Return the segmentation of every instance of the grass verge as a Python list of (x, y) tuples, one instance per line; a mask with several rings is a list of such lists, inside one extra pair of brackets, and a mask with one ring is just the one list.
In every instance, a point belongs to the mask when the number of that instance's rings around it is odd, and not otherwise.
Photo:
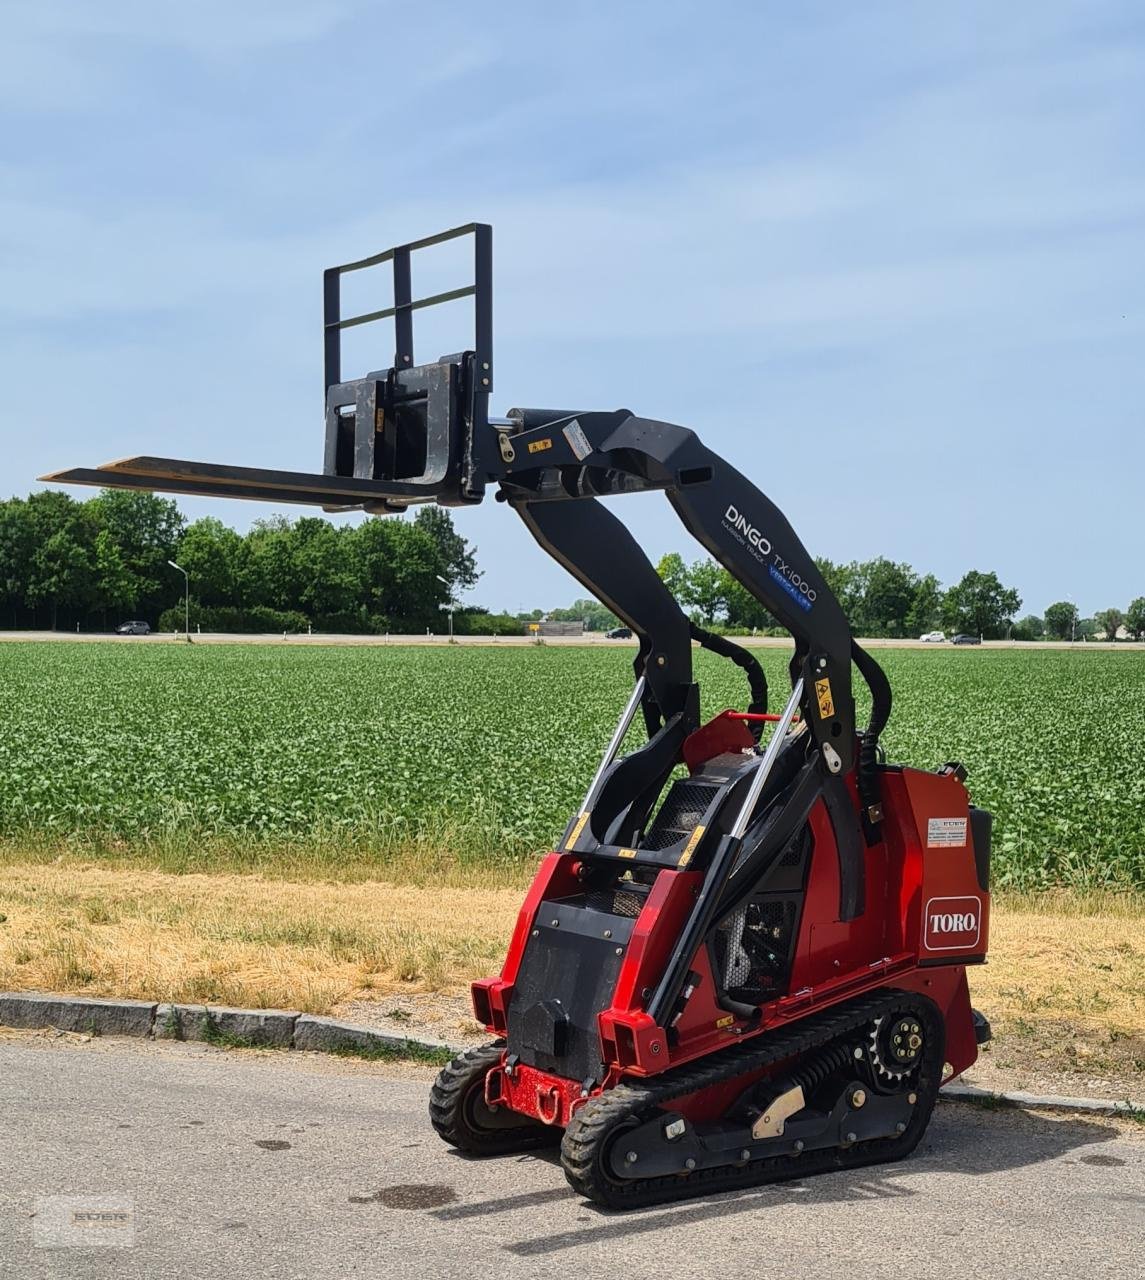
[[(498, 971), (531, 866), (493, 877), (460, 867), (436, 880), (365, 879), (344, 883), (316, 877), (291, 878), (254, 873), (177, 874), (141, 867), (134, 858), (121, 866), (58, 852), (54, 858), (8, 859), (0, 878), (0, 987), (325, 1013), (356, 1000), (379, 1000), (394, 993), (460, 995), (473, 977)], [(1092, 891), (995, 897), (989, 964), (970, 971), (973, 998), (995, 1025), (996, 1039), (983, 1056), (983, 1066), (1034, 1080), (1066, 1070), (1080, 1080), (1140, 1078), (1145, 1071), (1145, 896)]]

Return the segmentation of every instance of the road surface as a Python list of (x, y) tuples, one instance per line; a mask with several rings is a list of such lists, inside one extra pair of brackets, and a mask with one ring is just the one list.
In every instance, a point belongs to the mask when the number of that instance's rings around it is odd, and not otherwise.
[[(0, 1113), (4, 1124), (0, 1180), (0, 1276), (228, 1280), (268, 1277), (534, 1278), (539, 1276), (685, 1279), (715, 1277), (934, 1280), (981, 1277), (1140, 1277), (1145, 1256), (1145, 1135), (1123, 1122), (1047, 1118), (947, 1104), (941, 1106), (918, 1155), (906, 1163), (621, 1215), (601, 1212), (574, 1197), (551, 1159), (530, 1157), (477, 1162), (458, 1157), (438, 1142), (425, 1117), (428, 1071), (284, 1053), (239, 1053), (205, 1046), (63, 1039), (7, 1033), (0, 1037)], [(63, 1245), (59, 1237), (91, 1239), (93, 1230), (120, 1245)]]

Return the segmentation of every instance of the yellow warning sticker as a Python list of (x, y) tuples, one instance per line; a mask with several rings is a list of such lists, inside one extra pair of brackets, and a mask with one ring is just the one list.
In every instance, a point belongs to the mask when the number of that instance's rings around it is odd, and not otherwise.
[(690, 836), (678, 862), (678, 867), (682, 868), (688, 865), (698, 844), (704, 834), (705, 826), (701, 824), (696, 826)]
[(589, 817), (589, 811), (583, 811), (579, 816), (571, 832), (568, 840), (566, 844), (566, 848), (571, 850), (575, 845), (585, 826)]
[(829, 678), (823, 678), (815, 682), (815, 687), (819, 710), (821, 719), (830, 719), (835, 713), (832, 693)]
[(618, 852), (619, 857), (629, 859), (637, 857), (635, 849), (625, 848), (620, 848)]
[(728, 1015), (717, 1020), (715, 1026), (719, 1029), (723, 1029), (729, 1027), (734, 1023), (735, 1019), (733, 1015)]
[(530, 454), (539, 453), (551, 449), (553, 443), (551, 438), (545, 438), (535, 441), (529, 442), (527, 448)]

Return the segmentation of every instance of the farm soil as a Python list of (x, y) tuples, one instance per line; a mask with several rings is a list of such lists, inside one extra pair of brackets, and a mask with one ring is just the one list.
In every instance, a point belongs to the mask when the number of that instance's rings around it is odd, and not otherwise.
[[(469, 1016), (466, 983), (473, 977), (496, 972), (522, 897), (520, 888), (429, 887), (376, 881), (346, 884), (233, 875), (174, 875), (63, 859), (52, 863), (8, 861), (0, 881), (0, 987), (327, 1012), (377, 1026), (460, 1041), (482, 1038)], [(992, 1021), (995, 1037), (965, 1080), (983, 1087), (1143, 1100), (1145, 1096), (1145, 903), (1140, 898), (1062, 897), (995, 901), (989, 964), (970, 971), (972, 998)]]

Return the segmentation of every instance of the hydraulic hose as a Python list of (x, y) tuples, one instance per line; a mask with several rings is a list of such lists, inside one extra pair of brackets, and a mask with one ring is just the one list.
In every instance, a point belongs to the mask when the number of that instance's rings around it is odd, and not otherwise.
[(857, 771), (857, 784), (863, 811), (865, 829), (875, 828), (882, 818), (881, 790), (879, 785), (878, 762), (879, 738), (889, 718), (892, 702), (892, 694), (889, 682), (881, 666), (852, 639), (852, 658), (872, 693), (872, 709), (870, 721), (860, 737)]
[[(724, 637), (708, 631), (692, 621), (690, 628), (692, 637), (704, 648), (730, 660), (744, 671), (748, 679), (751, 700), (747, 710), (754, 714), (766, 714), (768, 702), (768, 687), (765, 673), (757, 658), (746, 649)], [(758, 742), (763, 726), (761, 722), (750, 722), (749, 726), (754, 737)]]

